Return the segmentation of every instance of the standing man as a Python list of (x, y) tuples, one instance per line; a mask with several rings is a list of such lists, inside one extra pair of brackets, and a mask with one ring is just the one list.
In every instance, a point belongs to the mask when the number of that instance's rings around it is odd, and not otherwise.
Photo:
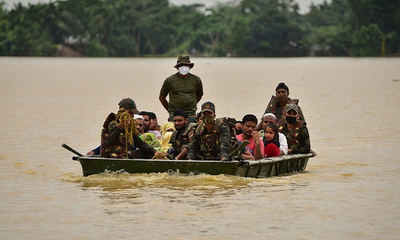
[(212, 160), (225, 160), (231, 151), (233, 150), (230, 144), (231, 137), (230, 128), (227, 123), (224, 122), (224, 118), (215, 119), (215, 105), (211, 102), (204, 102), (201, 107), (202, 117), (202, 122), (197, 125), (194, 136), (192, 141), (190, 144), (190, 148), (187, 156), (189, 160), (201, 159)]
[(243, 130), (242, 134), (237, 135), (236, 138), (240, 141), (248, 140), (249, 142), (248, 146), (247, 147), (256, 160), (264, 158), (263, 157), (264, 145), (262, 140), (259, 135), (258, 131), (256, 131), (256, 127), (258, 121), (255, 115), (251, 114), (248, 114), (243, 117), (242, 121), (243, 125)]
[[(197, 76), (188, 72), (192, 69), (195, 63), (191, 63), (189, 55), (180, 55), (174, 68), (175, 68), (179, 71), (172, 75), (165, 80), (160, 91), (159, 99), (164, 108), (168, 111), (169, 115), (169, 120), (172, 121), (173, 117), (174, 111), (179, 108), (183, 110), (188, 114), (189, 118), (189, 122), (193, 122), (196, 123), (196, 118), (197, 104), (201, 99), (203, 95), (203, 87), (201, 79)], [(169, 95), (169, 101), (165, 98)]]
[(172, 146), (171, 153), (170, 153), (175, 159), (180, 160), (187, 159), (187, 154), (189, 150), (189, 144), (192, 140), (196, 124), (194, 123), (189, 123), (188, 114), (181, 109), (176, 109), (173, 116), (173, 121), (175, 129), (171, 137), (170, 142)]
[[(289, 104), (293, 103), (297, 105), (299, 100), (297, 99), (293, 99), (289, 98), (289, 89), (287, 85), (281, 81), (276, 88), (276, 91), (275, 96), (272, 96), (270, 101), (265, 111), (265, 113), (273, 113), (276, 117), (278, 126), (282, 126), (285, 120), (285, 108), (287, 104)], [(302, 111), (300, 107), (298, 106), (298, 109), (301, 121), (305, 121), (305, 119)], [(261, 128), (257, 128), (257, 130), (261, 130)]]
[(306, 122), (299, 120), (300, 116), (298, 107), (294, 103), (286, 105), (286, 122), (278, 130), (285, 135), (287, 139), (289, 149), (287, 154), (295, 154), (300, 153), (305, 154), (310, 153), (311, 148), (310, 145), (310, 141), (308, 129), (306, 125)]

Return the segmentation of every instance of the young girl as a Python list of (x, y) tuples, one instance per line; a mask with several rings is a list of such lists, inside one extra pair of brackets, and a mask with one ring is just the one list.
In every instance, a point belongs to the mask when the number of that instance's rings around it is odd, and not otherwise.
[(280, 151), (279, 146), (280, 146), (279, 139), (278, 130), (279, 130), (277, 125), (273, 123), (270, 123), (265, 127), (264, 132), (263, 142), (264, 144), (264, 157), (275, 157), (280, 155)]

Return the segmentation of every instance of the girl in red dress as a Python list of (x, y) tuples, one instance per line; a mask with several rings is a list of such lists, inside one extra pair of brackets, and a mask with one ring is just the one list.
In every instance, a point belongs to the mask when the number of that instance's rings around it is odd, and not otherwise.
[(271, 157), (275, 157), (280, 155), (280, 151), (279, 146), (280, 146), (279, 139), (278, 130), (279, 132), (278, 126), (274, 123), (270, 123), (265, 127), (264, 131), (264, 135), (263, 139), (264, 145), (264, 158)]

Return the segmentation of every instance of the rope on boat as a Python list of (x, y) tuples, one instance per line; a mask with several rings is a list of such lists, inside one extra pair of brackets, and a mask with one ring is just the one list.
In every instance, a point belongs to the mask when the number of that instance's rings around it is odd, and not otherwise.
[[(124, 156), (128, 158), (128, 147), (133, 144), (133, 134), (137, 135), (138, 134), (137, 127), (137, 122), (125, 109), (121, 108), (118, 112), (116, 116), (116, 122), (119, 126), (122, 122), (125, 127), (124, 128), (124, 129), (126, 145)], [(128, 124), (129, 120), (131, 122)]]

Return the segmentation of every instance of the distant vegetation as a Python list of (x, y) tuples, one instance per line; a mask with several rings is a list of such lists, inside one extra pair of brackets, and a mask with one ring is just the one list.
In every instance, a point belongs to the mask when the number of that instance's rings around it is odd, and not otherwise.
[(299, 14), (298, 4), (293, 0), (243, 0), (238, 4), (231, 3), (223, 4), (207, 9), (202, 5), (173, 6), (166, 0), (78, 0), (58, 1), (25, 6), (18, 4), (7, 10), (4, 3), (0, 1), (0, 56), (61, 56), (114, 57), (175, 56), (182, 53), (188, 53), (199, 56), (268, 57), (325, 56), (374, 56), (399, 55), (400, 41), (400, 0), (334, 0), (330, 2), (312, 6), (307, 14)]

